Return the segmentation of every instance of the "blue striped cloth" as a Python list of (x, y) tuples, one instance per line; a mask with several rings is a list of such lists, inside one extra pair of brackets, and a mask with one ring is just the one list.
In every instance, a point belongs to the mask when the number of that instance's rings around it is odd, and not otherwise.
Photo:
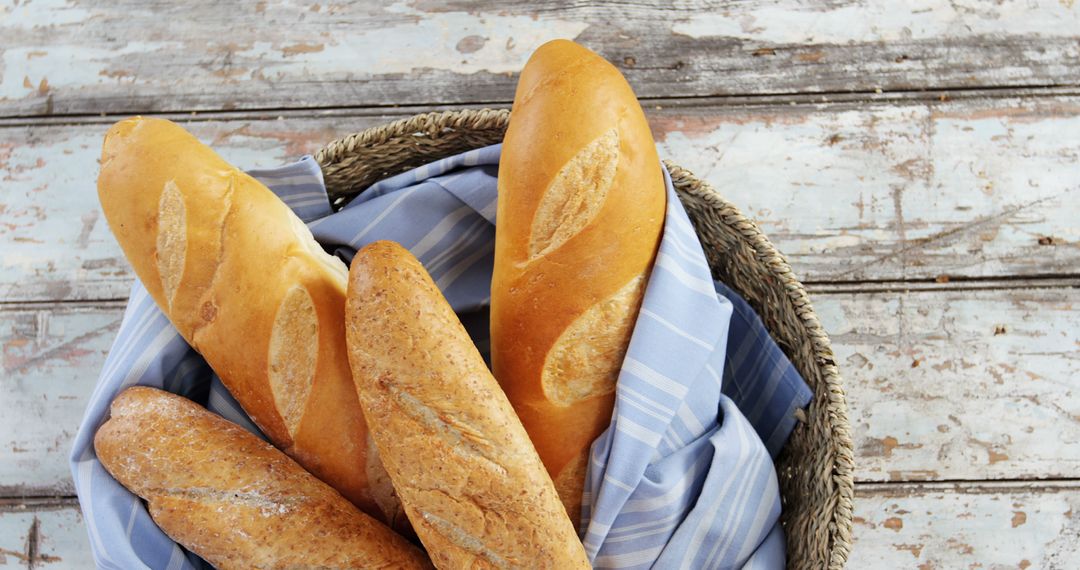
[[(784, 568), (784, 538), (779, 522), (780, 500), (773, 460), (795, 426), (795, 411), (807, 405), (812, 394), (747, 303), (727, 287), (712, 280), (700, 245), (666, 175), (668, 204), (664, 234), (618, 384), (612, 425), (593, 445), (583, 506), (583, 543), (597, 568)], [(496, 180), (500, 147), (496, 145), (448, 158), (378, 182), (337, 213), (332, 213), (318, 166), (310, 157), (284, 168), (251, 172), (292, 207), (326, 248), (348, 261), (359, 247), (383, 238), (401, 242), (421, 260), (458, 314), (486, 358), (489, 344), (487, 326), (496, 206)], [(109, 403), (122, 389), (135, 384), (155, 386), (189, 397), (259, 434), (203, 360), (185, 343), (136, 281), (120, 329), (92, 395), (71, 455), (72, 472), (99, 568), (195, 569), (206, 564), (174, 543), (153, 524), (142, 502), (114, 481), (95, 458), (92, 435), (105, 419)]]

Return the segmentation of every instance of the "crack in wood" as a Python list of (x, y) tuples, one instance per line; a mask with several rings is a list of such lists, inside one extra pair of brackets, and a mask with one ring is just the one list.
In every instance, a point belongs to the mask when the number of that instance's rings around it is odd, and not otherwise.
[(38, 548), (40, 528), (40, 521), (38, 517), (34, 516), (27, 534), (27, 541), (26, 548), (28, 568), (32, 570), (36, 566), (36, 562), (38, 555)]
[[(80, 344), (103, 334), (116, 332), (120, 328), (121, 320), (117, 319), (104, 326), (98, 327), (83, 334), (67, 340), (56, 346), (22, 359), (17, 359), (13, 366), (4, 368), (5, 372), (9, 373), (26, 372), (33, 366), (40, 363), (61, 353), (66, 349), (71, 346)], [(43, 330), (38, 334), (44, 334)]]
[(3, 563), (2, 556), (12, 556), (21, 562), (25, 563), (28, 570), (33, 570), (39, 567), (39, 563), (50, 563), (63, 561), (61, 557), (44, 554), (40, 552), (41, 532), (40, 527), (41, 525), (39, 517), (34, 516), (27, 532), (24, 550), (21, 552), (9, 549), (0, 548), (0, 563)]
[(906, 238), (899, 194), (894, 192), (895, 209), (896, 208), (900, 248), (887, 254), (837, 273), (838, 277), (859, 273), (869, 267), (899, 258), (902, 264), (902, 270), (906, 270), (907, 264), (905, 260), (912, 253), (926, 248), (931, 245), (941, 242), (953, 237), (992, 225), (1000, 225), (1012, 217), (1023, 211), (1050, 201), (1059, 199), (1073, 192), (1076, 188), (1071, 188), (1052, 196), (1048, 196), (1006, 209), (996, 214), (981, 217), (962, 223), (956, 227), (940, 231), (928, 236), (909, 241)]
[[(646, 108), (691, 109), (705, 107), (728, 108), (748, 108), (768, 107), (784, 104), (799, 107), (826, 108), (830, 106), (857, 107), (886, 104), (907, 105), (972, 100), (1014, 99), (1019, 98), (1033, 100), (1080, 96), (1080, 84), (1049, 84), (1018, 87), (955, 87), (943, 89), (885, 91), (879, 94), (875, 92), (842, 91), (809, 93), (789, 92), (772, 94), (742, 95), (660, 96), (639, 98)], [(511, 100), (477, 100), (459, 103), (422, 102), (406, 104), (333, 105), (306, 107), (261, 107), (238, 110), (181, 108), (172, 110), (148, 110), (139, 114), (187, 123), (220, 121), (267, 120), (320, 117), (387, 117), (386, 121), (415, 114), (454, 109), (477, 109), (510, 106)], [(102, 112), (0, 117), (0, 128), (18, 128), (48, 126), (72, 126), (92, 124), (110, 125), (121, 119), (129, 117), (130, 113), (118, 112), (114, 113)]]

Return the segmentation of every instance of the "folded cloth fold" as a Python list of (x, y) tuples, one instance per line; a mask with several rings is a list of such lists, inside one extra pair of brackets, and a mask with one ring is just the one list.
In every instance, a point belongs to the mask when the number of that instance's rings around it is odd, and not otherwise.
[[(779, 524), (780, 500), (773, 460), (795, 426), (795, 411), (809, 403), (812, 394), (746, 302), (725, 286), (713, 281), (697, 237), (666, 175), (668, 206), (663, 238), (617, 386), (616, 406), (610, 427), (593, 445), (582, 512), (583, 541), (596, 568), (784, 568), (784, 538)], [(249, 171), (286, 202), (309, 225), (318, 242), (347, 262), (365, 244), (384, 239), (398, 241), (418, 257), (457, 312), (483, 354), (488, 352), (487, 310), (493, 254), (499, 144), (450, 157), (376, 183), (339, 211), (333, 213), (317, 163), (310, 157), (278, 169)], [(117, 336), (92, 395), (69, 457), (96, 561), (101, 568), (201, 569), (205, 563), (170, 540), (151, 520), (142, 502), (109, 477), (93, 453), (92, 435), (106, 418), (109, 403), (122, 389), (135, 384), (155, 386), (190, 397), (227, 418), (259, 433), (200, 356), (182, 340), (139, 283), (135, 283)]]

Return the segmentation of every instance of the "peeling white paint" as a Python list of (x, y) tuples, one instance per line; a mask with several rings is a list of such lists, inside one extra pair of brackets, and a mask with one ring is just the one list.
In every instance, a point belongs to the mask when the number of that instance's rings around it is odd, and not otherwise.
[(21, 3), (17, 1), (3, 11), (7, 12), (5, 24), (22, 30), (81, 23), (93, 15), (91, 11), (74, 5), (70, 0), (33, 0)]
[[(761, 225), (803, 278), (821, 281), (934, 277), (943, 274), (995, 277), (1070, 272), (1080, 263), (1080, 98), (1045, 97), (1031, 100), (970, 100), (938, 105), (868, 105), (852, 110), (771, 107), (711, 108), (656, 112), (661, 153), (706, 179)], [(424, 93), (423, 102), (467, 98), (491, 78), (462, 78), (434, 87), (425, 72), (513, 74), (545, 40), (579, 37), (589, 25), (622, 11), (661, 14), (660, 9), (629, 4), (545, 13), (539, 18), (496, 11), (420, 11), (408, 4), (343, 6), (287, 1), (268, 6), (279, 32), (268, 36), (254, 7), (236, 17), (241, 29), (162, 25), (150, 9), (66, 0), (32, 0), (0, 5), (0, 38), (19, 38), (0, 48), (0, 99), (9, 109), (38, 103), (43, 94), (75, 102), (62, 112), (98, 112), (100, 101), (155, 97), (168, 109), (296, 103), (301, 106), (347, 104), (367, 80), (391, 94), (379, 103), (399, 103), (402, 86)], [(1077, 478), (1080, 468), (1080, 395), (1075, 393), (1078, 310), (1071, 289), (1005, 289), (993, 291), (819, 294), (812, 301), (833, 342), (846, 381), (860, 480)], [(94, 181), (104, 125), (0, 127), (0, 299), (51, 302), (45, 309), (5, 309), (0, 316), (3, 373), (0, 377), (0, 486), (23, 486), (35, 493), (71, 493), (66, 453), (122, 308), (55, 301), (123, 297), (133, 277), (103, 219), (80, 229), (98, 210)], [(608, 51), (633, 45), (642, 77), (652, 41), (666, 46), (671, 32), (694, 38), (731, 37), (754, 48), (764, 45), (882, 44), (881, 51), (916, 42), (931, 56), (945, 38), (959, 43), (981, 36), (1011, 51), (1001, 65), (981, 70), (985, 49), (961, 47), (928, 67), (901, 61), (836, 62), (807, 60), (814, 77), (797, 81), (794, 90), (830, 89), (852, 64), (871, 74), (900, 70), (912, 86), (971, 79), (972, 87), (1073, 78), (1080, 41), (1057, 42), (1044, 51), (1038, 38), (1075, 40), (1080, 34), (1080, 6), (1071, 0), (917, 0), (911, 3), (853, 2), (819, 6), (786, 1), (729, 3), (716, 11), (704, 4), (686, 20), (654, 19), (655, 37), (637, 38), (595, 30)], [(941, 485), (860, 487), (851, 567), (1079, 567), (1080, 485)], [(293, 158), (317, 140), (326, 141), (370, 125), (371, 117), (193, 123), (194, 133), (240, 167), (268, 166)], [(92, 567), (78, 508), (11, 507), (0, 515), (0, 561), (18, 565), (32, 519), (40, 520), (40, 554), (58, 557), (48, 567)], [(722, 79), (681, 78), (699, 84), (677, 94), (714, 93), (740, 84), (757, 93), (786, 82), (765, 64)], [(705, 58), (745, 56), (729, 49), (686, 56), (691, 70)], [(272, 98), (295, 88), (296, 100)], [(1053, 237), (1053, 246), (1036, 245), (1043, 236)]]
[(117, 78), (108, 76), (109, 71), (126, 56), (136, 54), (146, 54), (150, 56), (168, 49), (181, 49), (183, 44), (176, 42), (149, 42), (131, 41), (114, 50), (73, 45), (51, 45), (45, 48), (33, 47), (23, 47), (11, 48), (3, 51), (3, 74), (0, 78), (0, 101), (7, 99), (19, 99), (35, 93), (44, 94), (55, 88), (81, 88), (91, 85), (117, 82)]
[(902, 487), (890, 494), (879, 489), (859, 491), (855, 501), (854, 547), (847, 566), (851, 568), (981, 568), (1059, 569), (1080, 567), (1080, 551), (1075, 546), (1080, 507), (1080, 494), (1074, 486), (1049, 484), (1025, 488), (1021, 485), (987, 485), (932, 488)]
[(1080, 397), (1066, 379), (1080, 378), (1080, 361), (1075, 360), (1075, 331), (1080, 330), (1080, 306), (1072, 307), (1069, 290), (1006, 290), (859, 294), (855, 295), (814, 295), (812, 301), (824, 328), (828, 331), (844, 378), (857, 457), (856, 478), (862, 481), (1014, 479), (1030, 477), (1072, 478), (1080, 473), (1080, 422)]
[[(266, 63), (264, 73), (279, 72), (289, 75), (327, 75), (350, 74), (362, 75), (409, 73), (420, 70), (440, 70), (463, 74), (482, 72), (497, 73), (518, 73), (534, 50), (545, 42), (558, 38), (574, 39), (588, 27), (587, 23), (555, 19), (538, 20), (527, 16), (477, 15), (461, 12), (442, 12), (416, 21), (397, 24), (383, 28), (368, 29), (358, 26), (345, 33), (337, 33), (319, 42), (324, 46), (321, 50), (304, 54), (295, 60), (302, 62), (301, 69), (282, 60), (281, 54), (288, 46), (275, 42), (258, 41), (250, 48), (236, 53), (243, 58)], [(465, 53), (459, 50), (458, 45), (467, 38), (480, 48)]]
[[(1080, 252), (1075, 237), (1076, 206), (1080, 201), (1080, 106), (1003, 101), (995, 104), (914, 105), (835, 112), (790, 111), (750, 115), (734, 112), (715, 117), (709, 126), (664, 124), (659, 152), (713, 184), (720, 193), (757, 220), (767, 234), (788, 257), (799, 275), (807, 279), (905, 277), (934, 278), (940, 274), (989, 276), (1007, 274), (1066, 272)], [(1053, 236), (1059, 241), (1054, 247), (1039, 248), (1039, 236)]]
[(122, 317), (119, 308), (102, 310), (62, 309), (55, 310), (6, 310), (0, 317), (0, 342), (4, 348), (0, 378), (0, 458), (0, 488), (20, 486), (35, 490), (28, 495), (45, 493), (68, 494), (72, 492), (69, 469), (66, 460), (90, 395)]
[[(788, 92), (935, 88), (945, 85), (994, 86), (1076, 82), (1080, 43), (1068, 41), (1080, 26), (1080, 8), (1043, 0), (1029, 4), (1007, 0), (1001, 5), (964, 0), (919, 0), (914, 11), (881, 2), (809, 4), (798, 0), (738, 2), (716, 7), (700, 0), (671, 11), (653, 4), (582, 4), (538, 12), (523, 4), (502, 9), (441, 7), (417, 8), (404, 1), (385, 7), (375, 3), (270, 2), (238, 7), (223, 20), (218, 7), (200, 3), (163, 13), (157, 5), (49, 1), (19, 2), (19, 17), (0, 18), (0, 37), (17, 37), (0, 64), (0, 115), (18, 115), (215, 109), (217, 103), (230, 109), (415, 104), (507, 99), (513, 91), (513, 77), (536, 47), (551, 39), (588, 37), (590, 47), (623, 60), (640, 94), (655, 97)], [(766, 45), (835, 43), (842, 46), (827, 53), (808, 49), (791, 55), (800, 65), (792, 72), (776, 69), (767, 57), (751, 59), (749, 51)], [(732, 37), (747, 44), (694, 42), (678, 35), (695, 37)], [(949, 51), (936, 48), (935, 37), (959, 40)], [(996, 49), (984, 50), (974, 37), (985, 37)], [(901, 45), (912, 61), (894, 61)], [(167, 40), (170, 46), (159, 50), (155, 44)], [(879, 76), (883, 85), (868, 84)]]
[(1011, 35), (1028, 34), (1045, 37), (1075, 37), (1080, 27), (1080, 7), (1055, 0), (1007, 0), (992, 3), (981, 0), (914, 0), (905, 2), (865, 2), (839, 6), (788, 5), (784, 3), (750, 3), (746, 9), (737, 4), (722, 10), (697, 13), (672, 25), (673, 32), (694, 38), (719, 37), (737, 38), (767, 44), (836, 44), (936, 40), (946, 37), (956, 39), (986, 35), (1001, 35), (1004, 28)]

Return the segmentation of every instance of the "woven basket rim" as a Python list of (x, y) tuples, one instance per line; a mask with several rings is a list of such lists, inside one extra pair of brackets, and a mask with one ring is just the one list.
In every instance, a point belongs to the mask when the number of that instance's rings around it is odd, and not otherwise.
[[(767, 238), (754, 221), (744, 215), (709, 184), (671, 161), (663, 160), (672, 179), (689, 181), (690, 189), (681, 191), (707, 203), (718, 212), (725, 225), (735, 228), (739, 236), (753, 251), (757, 259), (780, 284), (798, 316), (812, 346), (828, 402), (811, 401), (811, 406), (824, 405), (829, 429), (827, 440), (832, 452), (831, 472), (826, 475), (832, 478), (835, 490), (831, 506), (833, 510), (828, 526), (828, 568), (833, 569), (843, 568), (851, 550), (854, 488), (854, 454), (844, 389), (829, 338), (815, 312), (803, 285), (799, 282), (786, 259)], [(446, 131), (497, 133), (499, 141), (509, 119), (510, 109), (484, 109), (437, 111), (415, 115), (361, 131), (331, 142), (315, 153), (315, 159), (326, 172), (344, 162), (364, 160), (363, 154), (385, 145), (420, 148)], [(349, 188), (328, 188), (332, 201), (338, 201), (378, 179), (374, 178)], [(397, 173), (372, 171), (383, 176)]]

